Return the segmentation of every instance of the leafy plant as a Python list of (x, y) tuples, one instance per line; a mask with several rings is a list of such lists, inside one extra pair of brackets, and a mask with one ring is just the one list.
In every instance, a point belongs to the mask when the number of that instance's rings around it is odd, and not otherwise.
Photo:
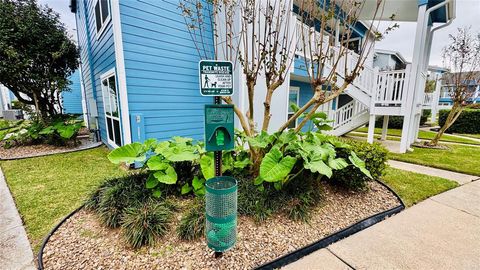
[[(345, 168), (336, 172), (331, 179), (332, 183), (337, 184), (355, 190), (365, 189), (367, 181), (371, 179), (379, 179), (384, 173), (387, 166), (388, 152), (383, 146), (377, 143), (371, 144), (363, 141), (347, 140), (350, 147), (349, 149), (345, 149), (338, 151), (338, 156), (350, 159), (353, 165)], [(368, 174), (361, 170), (368, 170)]]
[(59, 115), (48, 124), (46, 124), (35, 119), (31, 121), (22, 121), (8, 129), (8, 133), (3, 137), (3, 147), (8, 148), (20, 145), (35, 144), (47, 143), (53, 145), (59, 145), (63, 146), (68, 144), (71, 140), (75, 144), (77, 143), (76, 138), (80, 129), (83, 125), (82, 121), (76, 119), (76, 115)]

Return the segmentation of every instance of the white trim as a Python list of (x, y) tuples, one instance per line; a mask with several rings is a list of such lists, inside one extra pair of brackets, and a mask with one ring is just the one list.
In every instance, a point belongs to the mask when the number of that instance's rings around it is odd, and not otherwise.
[(120, 13), (119, 0), (112, 0), (111, 3), (113, 35), (114, 39), (115, 51), (115, 56), (117, 71), (118, 87), (120, 103), (121, 119), (121, 123), (124, 137), (123, 141), (123, 145), (131, 143), (131, 136), (129, 110), (125, 66), (123, 46), (123, 42), (120, 18)]
[(108, 8), (106, 9), (110, 12), (109, 13), (106, 19), (102, 23), (101, 28), (97, 30), (97, 20), (95, 12), (95, 8), (96, 4), (100, 2), (100, 18), (102, 18), (103, 17), (101, 13), (102, 13), (101, 0), (96, 0), (96, 1), (93, 7), (93, 15), (95, 22), (96, 38), (97, 40), (100, 39), (108, 25), (112, 19), (111, 12), (112, 12), (111, 9), (110, 1), (108, 0), (107, 1)]
[[(115, 86), (118, 91), (118, 84), (115, 69), (116, 68), (113, 68), (100, 75), (100, 88), (102, 96), (102, 98), (104, 113), (105, 125), (107, 136), (106, 138), (108, 143), (115, 148), (120, 147), (114, 141), (110, 140), (110, 136), (108, 129), (108, 125), (106, 107), (105, 95), (103, 87), (103, 80), (107, 79), (107, 83), (109, 78), (113, 76), (115, 80), (116, 85)], [(113, 120), (117, 120), (121, 127), (121, 121), (120, 117), (116, 117), (111, 114), (108, 117), (112, 119)], [(116, 109), (119, 110), (118, 97), (119, 93), (117, 91), (116, 95), (117, 95)], [(110, 95), (108, 96), (109, 100), (108, 103), (110, 107), (110, 110), (112, 110), (111, 105), (112, 107), (112, 103), (110, 99)], [(123, 132), (120, 132), (120, 140), (123, 142), (124, 139)], [(115, 139), (115, 131), (113, 127), (112, 125), (112, 128), (113, 136)]]

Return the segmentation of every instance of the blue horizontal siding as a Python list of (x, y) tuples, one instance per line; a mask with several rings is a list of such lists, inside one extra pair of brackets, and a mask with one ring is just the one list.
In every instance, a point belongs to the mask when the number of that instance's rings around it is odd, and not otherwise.
[(76, 114), (83, 114), (82, 105), (81, 85), (80, 82), (80, 73), (77, 69), (69, 78), (71, 82), (70, 86), (68, 91), (62, 91), (62, 97), (63, 109), (65, 113)]
[(113, 36), (112, 21), (107, 21), (107, 26), (103, 31), (101, 35), (97, 36), (94, 8), (97, 0), (84, 0), (82, 1), (77, 1), (77, 11), (76, 15), (77, 25), (77, 32), (82, 66), (82, 79), (84, 83), (84, 87), (87, 98), (93, 98), (95, 102), (94, 106), (96, 106), (98, 114), (98, 127), (100, 131), (101, 140), (108, 145), (103, 101), (101, 87), (100, 76), (111, 69), (116, 67), (115, 58), (115, 50)]
[[(187, 136), (198, 140), (203, 139), (203, 114), (204, 104), (212, 102), (212, 98), (201, 96), (199, 92), (198, 71), (198, 52), (187, 29), (177, 2), (157, 0), (132, 0), (120, 2), (120, 8), (128, 97), (130, 114), (141, 114), (144, 120), (145, 138), (156, 138), (162, 140), (175, 136)], [(212, 32), (208, 29), (204, 36), (205, 46), (209, 52), (213, 52)]]

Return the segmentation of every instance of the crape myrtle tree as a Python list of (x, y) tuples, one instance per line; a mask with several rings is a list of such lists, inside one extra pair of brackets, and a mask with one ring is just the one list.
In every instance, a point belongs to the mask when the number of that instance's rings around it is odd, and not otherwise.
[(46, 6), (39, 6), (35, 0), (0, 0), (0, 83), (10, 89), (19, 101), (27, 105), (33, 105), (40, 120), (44, 123), (61, 112), (60, 95), (71, 83), (68, 78), (78, 66), (78, 49), (67, 33), (65, 27), (60, 21), (59, 14)]
[(450, 91), (449, 94), (452, 100), (453, 104), (444, 124), (431, 141), (426, 144), (429, 146), (437, 146), (440, 139), (445, 132), (458, 118), (469, 103), (474, 95), (476, 90), (476, 84), (471, 82), (477, 81), (480, 68), (480, 33), (472, 33), (470, 26), (462, 28), (458, 28), (455, 35), (449, 35), (450, 44), (443, 48), (444, 65), (452, 72), (444, 75), (442, 79), (443, 85), (447, 85)]
[[(361, 1), (347, 0), (338, 1), (332, 0), (301, 0), (298, 14), (294, 15), (292, 11), (293, 2), (289, 0), (266, 0), (262, 1), (248, 0), (180, 0), (179, 7), (183, 14), (186, 26), (201, 59), (219, 59), (232, 61), (235, 67), (241, 69), (247, 89), (248, 105), (247, 111), (242, 111), (230, 97), (223, 97), (223, 101), (234, 106), (235, 112), (246, 136), (251, 138), (264, 136), (269, 127), (272, 115), (271, 106), (272, 98), (286, 79), (295, 56), (295, 51), (300, 48), (305, 52), (305, 60), (312, 87), (312, 95), (306, 104), (296, 110), (295, 114), (286, 121), (277, 131), (282, 132), (293, 122), (302, 117), (303, 122), (294, 130), (298, 133), (309, 120), (315, 120), (319, 127), (324, 127), (322, 120), (326, 116), (316, 113), (319, 107), (344, 92), (348, 85), (352, 83), (361, 71), (372, 44), (368, 39), (362, 44), (362, 51), (353, 65), (347, 68), (345, 59), (350, 56), (350, 50), (347, 49), (353, 32), (351, 26), (358, 22), (358, 17), (364, 6)], [(342, 27), (341, 43), (347, 47), (339, 46), (337, 50), (334, 43), (323, 43), (323, 37), (334, 30), (337, 23)], [(266, 93), (263, 97), (263, 108), (255, 108), (256, 86), (263, 79), (266, 86)], [(255, 168), (258, 168), (265, 153), (255, 147), (250, 147), (249, 151)], [(375, 15), (366, 23), (370, 25), (369, 31), (381, 37), (373, 30), (373, 26), (382, 9), (382, 0), (377, 0)], [(295, 17), (311, 27), (308, 33), (298, 33)], [(343, 83), (338, 85), (336, 71), (343, 67)], [(263, 119), (255, 119), (253, 111), (263, 109)], [(330, 71), (323, 69), (328, 63)], [(215, 46), (215, 51), (210, 51), (211, 45)], [(261, 122), (261, 128), (255, 125)]]

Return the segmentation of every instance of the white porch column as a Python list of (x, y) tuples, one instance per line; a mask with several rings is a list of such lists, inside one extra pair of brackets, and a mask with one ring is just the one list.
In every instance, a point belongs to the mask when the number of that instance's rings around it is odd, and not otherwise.
[(387, 139), (388, 126), (389, 120), (389, 115), (384, 115), (383, 122), (382, 131), (381, 140), (383, 141)]
[(375, 124), (375, 120), (376, 118), (374, 114), (372, 114), (370, 115), (369, 124), (367, 140), (368, 143), (373, 143), (374, 141), (374, 136)]
[(427, 26), (425, 22), (426, 11), (427, 5), (419, 6), (418, 13), (416, 31), (412, 63), (409, 75), (407, 96), (406, 101), (404, 114), (404, 118), (400, 148), (400, 153), (405, 153), (409, 147), (414, 122), (416, 107), (416, 89), (422, 66), (422, 57), (425, 50), (425, 42)]
[(438, 78), (441, 76), (437, 75), (436, 78), (435, 91), (433, 94), (432, 98), (431, 115), (431, 119), (432, 123), (436, 123), (437, 121), (437, 117), (439, 105), (439, 101), (442, 84), (440, 79)]

